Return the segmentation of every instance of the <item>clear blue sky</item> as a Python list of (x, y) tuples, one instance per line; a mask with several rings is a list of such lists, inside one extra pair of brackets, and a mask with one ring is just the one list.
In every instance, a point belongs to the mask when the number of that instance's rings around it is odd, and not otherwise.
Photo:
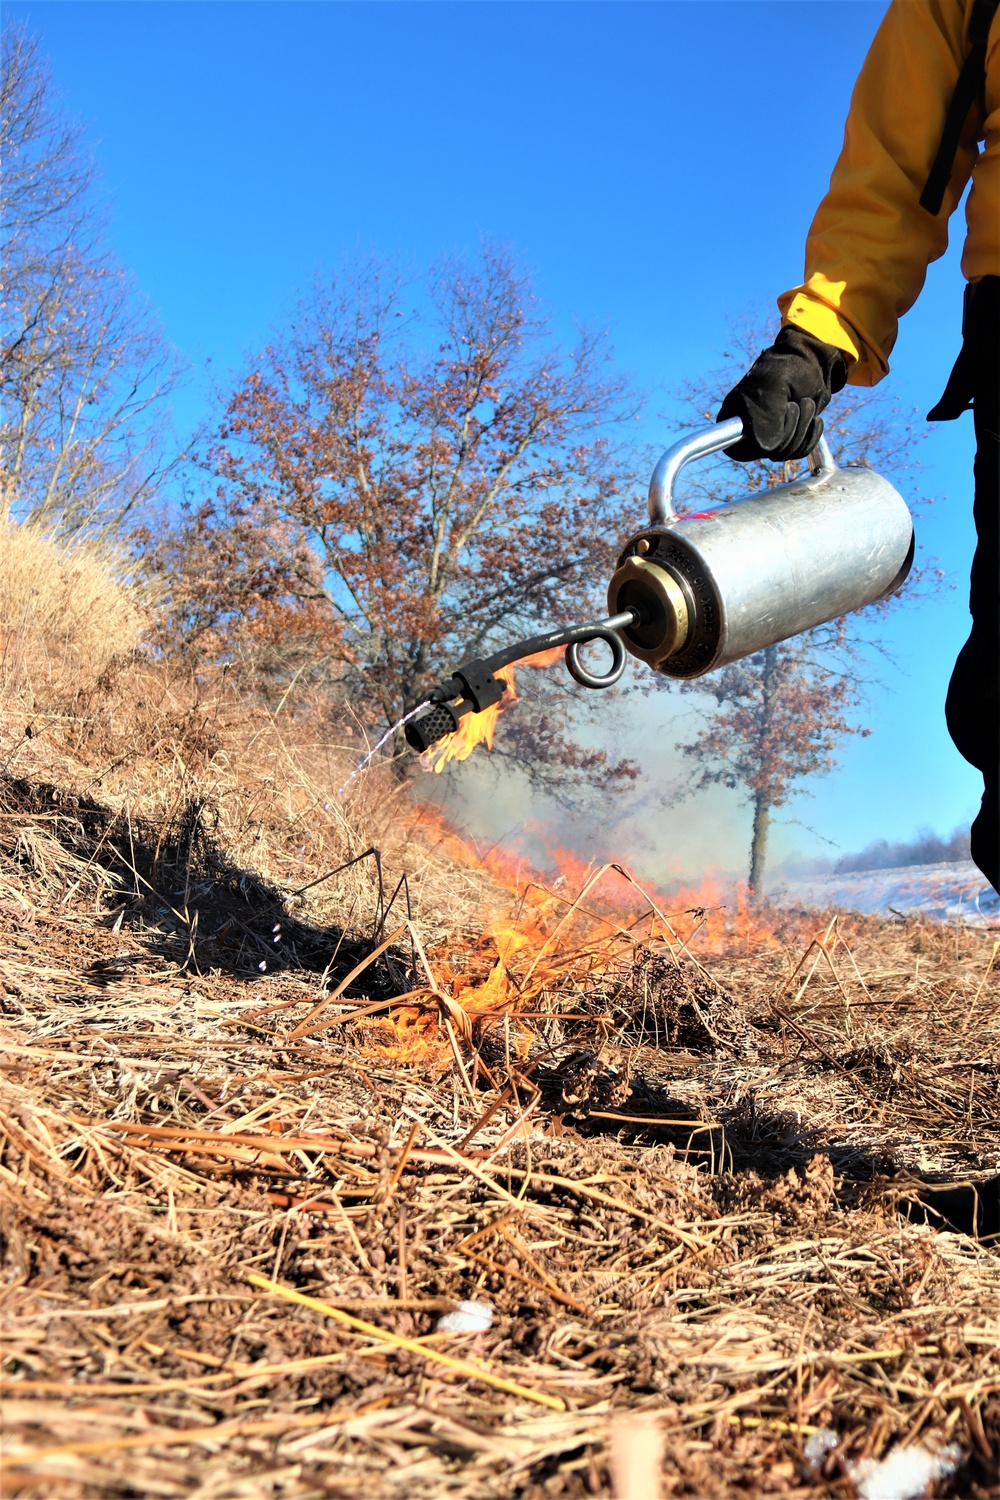
[[(839, 149), (852, 83), (885, 5), (847, 0), (692, 0), (688, 3), (312, 3), (38, 3), (7, 0), (6, 15), (24, 19), (41, 42), (68, 110), (86, 122), (111, 205), (113, 246), (154, 302), (170, 339), (193, 365), (196, 378), (178, 414), (186, 423), (201, 410), (206, 361), (221, 382), (263, 338), (315, 272), (359, 246), (398, 256), (415, 270), (444, 251), (474, 247), (482, 231), (508, 239), (532, 267), (566, 337), (578, 319), (609, 329), (621, 364), (652, 397), (644, 435), (668, 443), (671, 387), (720, 361), (728, 315), (772, 299), (800, 279), (805, 232)], [(847, 746), (842, 767), (792, 812), (844, 849), (876, 837), (907, 838), (921, 822), (948, 831), (978, 804), (977, 777), (951, 749), (941, 711), (951, 662), (966, 632), (965, 577), (971, 553), (971, 421), (937, 427), (923, 447), (926, 491), (942, 497), (919, 525), (920, 540), (957, 583), (951, 594), (900, 614), (890, 629), (900, 666), (871, 704), (872, 737)], [(904, 322), (890, 377), (903, 404), (925, 411), (939, 394), (959, 341), (961, 224), (956, 217), (949, 256), (933, 267), (922, 300)], [(798, 829), (787, 841), (810, 853), (824, 849)], [(663, 720), (673, 700), (648, 709)]]

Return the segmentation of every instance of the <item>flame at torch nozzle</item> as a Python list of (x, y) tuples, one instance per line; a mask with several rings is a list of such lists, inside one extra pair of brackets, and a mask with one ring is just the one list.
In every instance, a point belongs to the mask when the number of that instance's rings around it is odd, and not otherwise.
[[(453, 760), (464, 761), (479, 744), (484, 744), (488, 750), (492, 750), (496, 724), (501, 712), (519, 699), (514, 684), (514, 662), (497, 669), (496, 677), (503, 685), (502, 695), (479, 712), (472, 712), (458, 719), (454, 730), (430, 745), (423, 757), (423, 765), (438, 774)], [(546, 667), (558, 659), (564, 649), (559, 646), (519, 659), (516, 666)], [(415, 725), (423, 725), (424, 719), (414, 721)], [(447, 704), (446, 709), (452, 715), (455, 711)]]
[[(494, 728), (506, 694), (508, 702), (514, 702), (513, 665), (546, 666), (554, 662), (565, 648), (567, 667), (576, 681), (590, 688), (608, 687), (619, 679), (624, 669), (627, 654), (618, 631), (639, 623), (637, 610), (628, 609), (603, 621), (556, 631), (520, 642), (485, 659), (466, 662), (427, 695), (427, 711), (410, 721), (405, 730), (407, 744), (430, 759), (424, 762), (437, 772), (452, 759), (465, 760), (478, 743), (492, 748)], [(581, 663), (578, 654), (579, 645), (602, 639), (611, 647), (613, 660), (610, 670), (604, 674), (593, 673)], [(441, 754), (432, 749), (445, 739)]]

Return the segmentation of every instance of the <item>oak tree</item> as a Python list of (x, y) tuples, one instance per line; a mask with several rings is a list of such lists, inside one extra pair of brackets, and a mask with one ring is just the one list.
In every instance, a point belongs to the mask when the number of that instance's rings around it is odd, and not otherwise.
[(761, 897), (772, 812), (803, 791), (807, 779), (827, 773), (835, 766), (838, 743), (847, 735), (867, 736), (871, 731), (858, 723), (855, 714), (863, 699), (863, 686), (850, 666), (846, 627), (841, 621), (834, 632), (815, 631), (777, 644), (686, 686), (712, 699), (715, 707), (696, 739), (680, 748), (698, 762), (697, 788), (718, 783), (741, 792), (752, 808), (752, 827), (749, 860), (749, 890), (754, 900)]
[[(584, 331), (568, 353), (555, 343), (527, 276), (504, 246), (485, 242), (475, 260), (441, 262), (421, 294), (371, 258), (316, 286), (227, 397), (217, 439), (205, 456), (213, 492), (190, 507), (168, 560), (173, 626), (189, 652), (268, 661), (283, 680), (300, 667), (321, 663), (329, 681), (386, 726), (458, 662), (539, 629), (601, 614), (605, 584), (635, 502), (626, 498), (629, 471), (614, 434), (634, 412), (634, 401), (612, 365), (605, 337)], [(608, 753), (584, 749), (568, 721), (570, 697), (558, 672), (523, 674), (536, 709), (506, 716), (497, 747), (536, 773), (546, 765), (605, 776), (628, 771)]]

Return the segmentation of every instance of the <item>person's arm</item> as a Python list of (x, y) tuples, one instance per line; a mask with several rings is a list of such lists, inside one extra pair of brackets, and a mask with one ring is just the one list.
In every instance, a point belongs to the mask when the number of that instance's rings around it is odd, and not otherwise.
[(914, 303), (923, 285), (927, 266), (947, 249), (948, 219), (962, 195), (977, 155), (978, 111), (972, 110), (963, 134), (942, 209), (935, 216), (918, 203), (941, 138), (946, 114), (967, 47), (966, 29), (972, 0), (892, 0), (864, 63), (853, 94), (842, 151), (807, 238), (805, 283), (778, 298), (783, 321), (844, 352), (850, 365), (849, 382), (871, 386), (886, 374), (900, 316)]

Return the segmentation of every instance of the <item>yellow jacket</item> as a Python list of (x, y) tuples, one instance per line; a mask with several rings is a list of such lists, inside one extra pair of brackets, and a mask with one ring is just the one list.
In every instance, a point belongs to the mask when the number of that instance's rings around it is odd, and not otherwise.
[(972, 175), (962, 269), (968, 281), (1000, 273), (1000, 10), (992, 21), (987, 48), (985, 121), (977, 105), (970, 111), (940, 214), (930, 215), (918, 202), (937, 150), (955, 83), (968, 48), (967, 30), (974, 0), (892, 0), (859, 74), (852, 98), (843, 148), (807, 238), (805, 282), (778, 298), (783, 318), (844, 351), (855, 361), (848, 379), (855, 385), (873, 385), (886, 374), (900, 316), (914, 303), (923, 285), (928, 263), (945, 253), (949, 219)]

